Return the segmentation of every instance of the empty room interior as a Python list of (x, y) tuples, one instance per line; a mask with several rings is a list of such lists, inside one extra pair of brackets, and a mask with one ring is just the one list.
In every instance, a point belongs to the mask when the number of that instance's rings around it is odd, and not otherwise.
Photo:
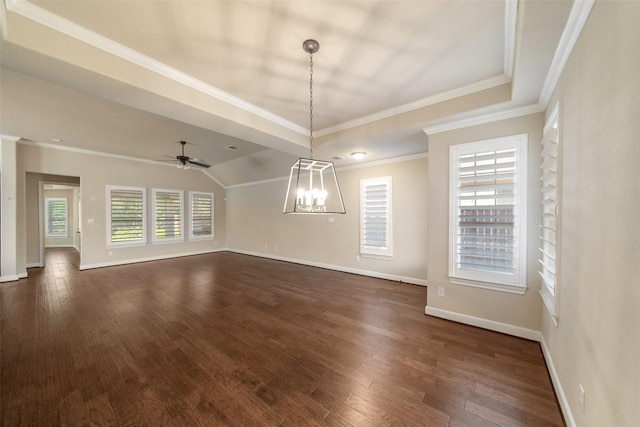
[(133, 1), (0, 0), (0, 150), (0, 425), (459, 426), (527, 426), (632, 427), (640, 420), (640, 145), (640, 1), (447, 0)]

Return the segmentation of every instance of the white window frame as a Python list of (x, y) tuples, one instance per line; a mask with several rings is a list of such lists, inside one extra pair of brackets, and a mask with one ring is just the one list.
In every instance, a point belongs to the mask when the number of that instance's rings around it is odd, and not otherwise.
[[(393, 255), (393, 234), (392, 211), (392, 176), (367, 179), (361, 179), (360, 184), (360, 255), (363, 257), (386, 259), (391, 259)], [(368, 226), (366, 219), (367, 217), (367, 201), (366, 196), (367, 188), (375, 186), (384, 186), (386, 191), (386, 228), (385, 243), (383, 246), (375, 245), (368, 245), (366, 241), (366, 237)]]
[[(146, 188), (142, 187), (132, 187), (126, 186), (106, 185), (106, 239), (108, 247), (125, 247), (144, 246), (147, 242), (147, 213), (146, 192)], [(113, 191), (123, 191), (140, 192), (142, 200), (142, 213), (141, 217), (142, 221), (142, 235), (140, 239), (121, 242), (113, 242), (111, 233), (112, 223), (112, 217), (111, 206), (112, 198), (111, 196)]]
[[(194, 191), (189, 191), (189, 240), (212, 240), (215, 236), (215, 213), (214, 209), (215, 205), (215, 198), (214, 193), (210, 192)], [(194, 197), (195, 195), (202, 196), (206, 196), (210, 198), (210, 210), (211, 234), (202, 234), (194, 235), (194, 215), (195, 213), (193, 207)]]
[[(507, 292), (520, 294), (524, 294), (527, 289), (526, 281), (527, 271), (527, 147), (528, 139), (526, 134), (510, 136), (450, 146), (449, 243), (449, 275), (451, 283)], [(458, 267), (458, 252), (459, 232), (458, 228), (459, 206), (458, 190), (459, 186), (459, 161), (462, 156), (502, 150), (515, 149), (514, 194), (515, 201), (514, 208), (514, 273), (468, 269)]]
[(559, 130), (559, 104), (556, 104), (548, 118), (543, 131), (543, 137), (541, 141), (541, 160), (540, 167), (542, 220), (540, 226), (540, 235), (539, 258), (541, 283), (540, 292), (543, 302), (555, 325), (558, 326), (558, 306), (557, 302), (558, 288), (558, 273), (560, 248), (560, 187), (561, 183), (560, 166), (561, 160)]
[[(177, 243), (184, 241), (184, 200), (183, 191), (179, 190), (152, 188), (152, 195), (152, 243), (154, 244)], [(177, 231), (180, 235), (172, 237), (159, 237), (158, 232), (162, 230), (158, 226), (159, 221), (164, 220), (159, 216), (158, 207), (158, 195), (160, 194), (173, 195), (178, 197), (179, 204), (178, 213), (179, 226)]]
[[(69, 237), (68, 230), (68, 224), (69, 220), (68, 215), (69, 211), (68, 208), (68, 202), (67, 198), (61, 197), (45, 197), (45, 236), (55, 238), (64, 238)], [(64, 231), (59, 233), (54, 233), (50, 231), (50, 213), (49, 204), (52, 202), (64, 202)]]

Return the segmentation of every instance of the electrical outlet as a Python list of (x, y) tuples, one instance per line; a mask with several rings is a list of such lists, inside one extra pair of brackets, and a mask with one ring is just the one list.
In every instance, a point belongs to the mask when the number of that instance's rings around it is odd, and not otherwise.
[(585, 410), (585, 391), (582, 385), (583, 384), (579, 384), (579, 405), (582, 412), (586, 411)]
[(444, 297), (445, 295), (445, 291), (444, 287), (438, 287), (437, 289), (437, 293), (439, 297)]

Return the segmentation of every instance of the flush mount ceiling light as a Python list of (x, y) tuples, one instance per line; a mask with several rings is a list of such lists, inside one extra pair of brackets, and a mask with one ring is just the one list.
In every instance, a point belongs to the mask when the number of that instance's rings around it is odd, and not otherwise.
[(359, 151), (351, 153), (351, 157), (358, 160), (363, 159), (366, 155), (367, 153), (362, 151)]
[(314, 159), (313, 154), (313, 54), (319, 50), (319, 44), (316, 40), (310, 39), (303, 42), (303, 50), (310, 54), (310, 81), (309, 85), (310, 91), (310, 158), (299, 158), (291, 167), (289, 182), (283, 209), (283, 213), (326, 214), (345, 214), (346, 212), (343, 201), (334, 167), (333, 162)]

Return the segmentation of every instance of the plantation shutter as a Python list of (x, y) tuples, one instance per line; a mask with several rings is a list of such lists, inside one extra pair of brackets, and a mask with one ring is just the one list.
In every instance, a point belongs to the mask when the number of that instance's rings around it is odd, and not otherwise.
[(46, 235), (52, 237), (64, 237), (68, 236), (68, 232), (67, 199), (63, 198), (46, 198), (46, 219), (47, 217), (46, 226)]
[(481, 287), (509, 292), (522, 293), (526, 290), (526, 174), (527, 135), (524, 134), (450, 146), (450, 239), (449, 274), (453, 283)]
[(155, 219), (154, 230), (154, 240), (163, 240), (167, 239), (177, 240), (182, 238), (182, 193), (178, 191), (159, 190), (155, 189), (153, 191), (154, 199)]
[(191, 236), (196, 237), (213, 236), (213, 194), (207, 193), (194, 193), (191, 194)]
[(516, 244), (514, 234), (516, 225), (514, 216), (515, 204), (514, 189), (515, 171), (515, 148), (460, 156), (458, 160), (458, 241), (457, 245), (458, 259), (458, 268), (463, 269), (480, 270), (513, 274), (517, 260)]
[(391, 177), (384, 178), (361, 180), (361, 253), (365, 254), (382, 255), (391, 256)]
[(110, 229), (111, 243), (124, 243), (145, 242), (144, 223), (144, 217), (145, 213), (144, 204), (144, 191), (141, 189), (131, 189), (114, 187), (110, 189), (110, 211), (111, 227)]
[(539, 262), (541, 266), (539, 273), (545, 286), (551, 295), (555, 295), (556, 280), (557, 232), (558, 196), (558, 151), (559, 147), (557, 129), (551, 126), (547, 131), (542, 141), (541, 163), (540, 164), (542, 189), (541, 187), (542, 220), (540, 238), (540, 253)]

